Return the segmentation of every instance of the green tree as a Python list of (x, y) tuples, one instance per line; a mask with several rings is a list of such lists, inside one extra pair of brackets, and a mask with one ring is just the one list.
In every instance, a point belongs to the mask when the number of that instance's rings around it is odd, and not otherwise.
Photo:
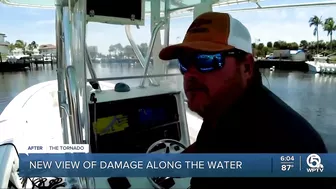
[(265, 46), (266, 47), (263, 47), (261, 51), (263, 52), (261, 52), (262, 56), (266, 56), (270, 51), (270, 49), (269, 48)]
[(319, 17), (315, 15), (309, 19), (309, 26), (312, 27), (312, 26), (314, 27), (313, 34), (315, 36), (316, 36), (316, 51), (318, 54), (319, 50), (319, 34), (318, 30), (319, 26), (323, 24), (322, 21), (322, 17)]
[(263, 43), (259, 43), (257, 46), (258, 51), (259, 50), (262, 50), (264, 48), (264, 44)]
[(9, 43), (9, 52), (12, 52), (15, 48), (15, 44), (14, 44), (7, 41), (7, 43)]
[(132, 58), (136, 55), (135, 54), (132, 47), (130, 45), (126, 45), (128, 46), (125, 46), (124, 51), (124, 55), (128, 58)]
[(35, 41), (33, 41), (29, 44), (28, 45), (27, 47), (28, 51), (27, 53), (31, 55), (32, 53), (33, 55), (33, 50), (36, 49), (37, 49), (38, 45)]
[(279, 42), (278, 40), (279, 45), (279, 49), (283, 50), (288, 49), (289, 49), (289, 46), (287, 42), (285, 41), (280, 40)]
[(118, 56), (119, 58), (123, 58), (124, 56), (124, 47), (119, 43), (117, 44), (114, 45), (114, 46), (117, 52), (118, 52)]
[(14, 44), (15, 47), (21, 49), (22, 49), (24, 55), (25, 54), (26, 54), (27, 43), (22, 40), (16, 40), (16, 42)]
[(273, 47), (273, 48), (278, 49), (280, 49), (280, 44), (278, 41), (274, 42)]
[(307, 49), (308, 47), (308, 42), (305, 40), (301, 40), (300, 43), (299, 47), (304, 48), (302, 49)]
[(138, 46), (140, 51), (144, 57), (146, 56), (148, 49), (148, 44), (146, 43), (142, 43)]
[(332, 52), (332, 46), (333, 48), (332, 41), (333, 32), (336, 31), (336, 26), (335, 22), (333, 18), (330, 17), (326, 19), (325, 20), (323, 27), (324, 31), (326, 31), (328, 36), (330, 36), (330, 41), (329, 43), (330, 49)]
[(299, 46), (296, 42), (291, 42), (293, 43), (288, 43), (287, 45), (288, 49), (293, 50), (298, 50)]
[(115, 54), (116, 50), (115, 45), (110, 45), (108, 51), (110, 54), (111, 56), (111, 54)]

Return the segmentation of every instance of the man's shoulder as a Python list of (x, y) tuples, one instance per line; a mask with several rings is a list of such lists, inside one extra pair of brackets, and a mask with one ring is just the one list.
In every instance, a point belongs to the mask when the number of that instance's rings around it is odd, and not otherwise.
[[(289, 128), (294, 131), (298, 129), (299, 128), (303, 129), (314, 130), (311, 124), (302, 116), (296, 111), (277, 96), (272, 92), (266, 88), (263, 88), (264, 92), (262, 101), (260, 102), (259, 113), (263, 114), (266, 118), (267, 119), (272, 120), (273, 124), (283, 128), (287, 127), (291, 127)], [(295, 125), (295, 127), (291, 126)]]
[(322, 153), (326, 152), (326, 148), (324, 143), (320, 135), (308, 121), (302, 116), (273, 93), (267, 89), (265, 89), (266, 96), (263, 109), (264, 108), (269, 110), (265, 111), (268, 121), (272, 126), (275, 131), (284, 139), (284, 143), (288, 143), (294, 147), (300, 148), (301, 152), (307, 151), (307, 153), (311, 152)]

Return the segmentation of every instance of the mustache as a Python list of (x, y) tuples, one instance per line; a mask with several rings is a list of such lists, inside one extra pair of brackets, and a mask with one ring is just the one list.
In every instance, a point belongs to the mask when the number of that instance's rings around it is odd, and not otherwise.
[(196, 78), (191, 78), (187, 80), (186, 81), (185, 90), (188, 91), (196, 91), (200, 90), (204, 91), (208, 91), (208, 90), (207, 86), (198, 81)]

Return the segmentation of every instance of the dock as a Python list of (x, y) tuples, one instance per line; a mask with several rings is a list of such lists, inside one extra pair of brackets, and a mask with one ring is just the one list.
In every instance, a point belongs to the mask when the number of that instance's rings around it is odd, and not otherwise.
[(298, 71), (309, 72), (309, 67), (306, 61), (298, 61), (286, 59), (258, 59), (257, 61), (256, 59), (256, 63), (259, 67), (260, 68), (274, 68), (277, 70)]
[(49, 65), (50, 63), (52, 70), (54, 67), (54, 65), (58, 62), (54, 61), (46, 61), (40, 60), (36, 60), (34, 61), (33, 61), (29, 64), (31, 64), (31, 67), (33, 67), (35, 66), (35, 68), (38, 68), (40, 64), (41, 65), (44, 67), (45, 65)]
[(33, 68), (38, 69), (41, 64), (43, 68), (46, 65), (51, 65), (51, 69), (54, 69), (55, 64), (56, 66), (56, 61), (49, 61), (39, 60), (23, 59), (19, 59), (20, 61), (13, 62), (9, 61), (3, 61), (5, 62), (0, 61), (0, 72), (11, 72), (24, 71), (29, 70)]

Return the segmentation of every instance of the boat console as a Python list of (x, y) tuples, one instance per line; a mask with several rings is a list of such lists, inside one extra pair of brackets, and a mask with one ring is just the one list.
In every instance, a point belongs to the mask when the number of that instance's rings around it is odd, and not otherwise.
[[(180, 153), (190, 144), (185, 112), (183, 93), (167, 84), (161, 83), (161, 87), (150, 86), (143, 88), (137, 87), (121, 92), (115, 88), (110, 90), (96, 91), (90, 93), (89, 105), (90, 123), (90, 144), (92, 153)], [(96, 188), (110, 188), (130, 185), (130, 188), (158, 188), (163, 186), (171, 188), (188, 188), (190, 182), (190, 178), (182, 178), (178, 179), (166, 178), (122, 178), (117, 179), (107, 178), (95, 178)]]
[[(159, 140), (166, 139), (174, 139), (188, 145), (182, 134), (186, 131), (181, 128), (185, 125), (183, 116), (182, 118), (183, 113), (179, 111), (179, 101), (180, 93), (173, 93), (167, 93), (141, 97), (124, 99), (109, 101), (104, 102), (100, 100), (99, 94), (96, 95), (97, 102), (93, 102), (89, 104), (90, 116), (91, 140), (90, 144), (93, 153), (145, 153), (150, 145)], [(111, 97), (112, 95), (118, 92), (112, 91)]]

